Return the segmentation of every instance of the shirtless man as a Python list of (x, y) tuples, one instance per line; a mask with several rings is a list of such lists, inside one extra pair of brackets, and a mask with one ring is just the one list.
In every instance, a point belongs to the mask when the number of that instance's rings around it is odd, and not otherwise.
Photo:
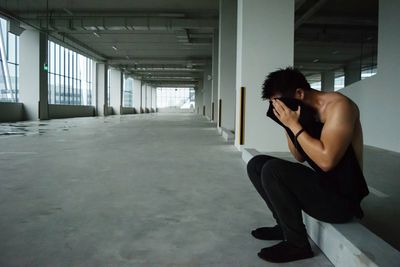
[[(361, 199), (369, 193), (362, 172), (363, 150), (363, 139), (358, 107), (350, 99), (339, 93), (331, 92), (323, 92), (311, 89), (309, 84), (300, 72), (292, 68), (287, 68), (270, 73), (264, 83), (262, 95), (264, 100), (270, 100), (269, 116), (285, 128), (289, 149), (298, 162), (307, 161), (312, 168), (299, 163), (295, 163), (265, 155), (258, 155), (250, 160), (247, 167), (248, 174), (252, 183), (271, 211), (278, 225), (271, 227), (262, 227), (252, 231), (252, 235), (256, 238), (264, 240), (284, 240), (276, 245), (262, 249), (258, 254), (262, 259), (273, 262), (285, 262), (308, 258), (313, 256), (302, 219), (302, 210), (311, 216), (322, 221), (334, 223), (344, 223), (349, 221), (354, 217), (362, 218), (363, 214), (360, 205)], [(288, 108), (295, 102), (297, 108)]]

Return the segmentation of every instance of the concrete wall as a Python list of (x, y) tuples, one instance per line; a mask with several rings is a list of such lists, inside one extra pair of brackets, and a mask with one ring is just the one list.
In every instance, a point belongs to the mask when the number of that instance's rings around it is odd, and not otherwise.
[(121, 114), (135, 114), (137, 113), (135, 108), (131, 107), (122, 107), (121, 110)]
[(118, 115), (121, 114), (122, 100), (122, 74), (120, 70), (115, 69), (111, 69), (110, 76), (110, 105), (113, 109), (114, 114)]
[(95, 107), (93, 106), (89, 106), (67, 105), (58, 105), (50, 104), (49, 107), (49, 117), (52, 119), (62, 118), (81, 117), (86, 117), (95, 116)]
[(400, 51), (399, 47), (400, 39), (400, 32), (398, 28), (400, 24), (400, 1), (379, 0), (379, 27), (378, 50), (378, 66), (377, 75), (355, 83), (339, 91), (348, 96), (357, 103), (360, 109), (365, 144), (382, 148), (393, 151), (400, 152), (400, 140), (399, 136), (400, 130), (400, 107), (399, 103), (400, 97), (399, 83), (400, 69)]
[(14, 103), (0, 102), (0, 122), (12, 122), (21, 121), (25, 119), (23, 103)]
[(236, 88), (237, 92), (236, 123), (236, 137), (235, 144), (238, 149), (242, 149), (239, 141), (240, 133), (240, 87), (246, 87), (245, 121), (244, 147), (249, 147), (254, 148), (260, 151), (288, 151), (287, 143), (283, 128), (265, 116), (269, 103), (261, 100), (261, 87), (267, 74), (280, 68), (293, 65), (294, 37), (294, 0), (255, 0), (251, 1), (239, 0), (238, 5), (237, 57)]
[(196, 111), (193, 109), (183, 109), (171, 107), (172, 108), (159, 108), (158, 107), (157, 112), (162, 113), (193, 113)]

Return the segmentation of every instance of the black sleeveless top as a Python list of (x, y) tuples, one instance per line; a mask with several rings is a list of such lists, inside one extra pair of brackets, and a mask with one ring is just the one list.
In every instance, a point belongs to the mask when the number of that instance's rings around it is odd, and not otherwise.
[[(355, 216), (359, 218), (363, 217), (363, 213), (360, 204), (362, 199), (369, 194), (369, 192), (363, 173), (361, 169), (354, 150), (351, 144), (350, 144), (342, 158), (332, 170), (325, 172), (313, 161), (308, 156), (297, 142), (294, 135), (289, 128), (285, 127), (275, 116), (272, 111), (272, 105), (270, 105), (267, 115), (284, 127), (293, 143), (299, 152), (309, 164), (323, 179), (321, 179), (323, 186), (327, 186), (341, 196), (349, 200)], [(320, 139), (322, 129), (324, 124), (314, 118), (315, 111), (298, 100), (290, 98), (280, 98), (287, 106), (293, 110), (297, 110), (298, 106), (301, 105), (301, 111), (299, 121), (305, 131), (314, 138)]]

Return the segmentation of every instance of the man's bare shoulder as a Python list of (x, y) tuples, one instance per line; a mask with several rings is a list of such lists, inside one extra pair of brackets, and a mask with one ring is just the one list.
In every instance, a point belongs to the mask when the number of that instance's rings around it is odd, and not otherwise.
[(357, 105), (351, 99), (344, 95), (338, 92), (332, 92), (326, 94), (326, 98), (327, 102), (326, 111), (327, 115), (331, 114), (332, 115), (339, 113), (341, 114), (345, 114), (352, 115), (358, 117), (359, 113), (359, 110)]

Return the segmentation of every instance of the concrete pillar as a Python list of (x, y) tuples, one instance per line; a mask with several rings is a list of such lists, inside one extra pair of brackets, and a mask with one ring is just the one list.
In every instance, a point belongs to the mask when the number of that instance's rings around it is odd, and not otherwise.
[(113, 110), (113, 114), (119, 115), (121, 114), (123, 86), (122, 77), (122, 72), (119, 70), (115, 69), (111, 69), (110, 78), (110, 106), (111, 106)]
[(147, 84), (143, 83), (142, 82), (141, 89), (141, 113), (145, 113), (146, 103), (146, 92)]
[(361, 80), (361, 66), (359, 61), (354, 62), (347, 64), (344, 69), (345, 75), (345, 86), (347, 86), (351, 84)]
[(213, 41), (212, 62), (212, 90), (211, 99), (212, 103), (211, 110), (211, 120), (216, 122), (218, 117), (218, 73), (219, 69), (218, 67), (219, 55), (218, 57), (219, 51), (219, 35), (218, 30), (214, 30), (213, 37)]
[(152, 93), (152, 107), (154, 111), (155, 112), (156, 112), (157, 106), (157, 88), (153, 88)]
[(133, 104), (135, 109), (137, 113), (140, 113), (141, 101), (141, 81), (136, 79), (134, 79), (133, 84)]
[(46, 35), (35, 30), (28, 29), (23, 32), (20, 37), (20, 73), (19, 77), (20, 89), (20, 100), (24, 105), (26, 120), (49, 119), (48, 108), (48, 82), (47, 78), (48, 76), (47, 72), (44, 68), (45, 63), (47, 63), (47, 39)]
[(146, 89), (146, 108), (147, 108), (149, 112), (151, 112), (152, 100), (151, 101), (152, 93), (152, 86), (150, 85), (148, 85)]
[[(237, 0), (220, 0), (219, 41), (219, 64), (218, 87), (218, 99), (221, 100), (221, 108), (219, 108), (219, 100), (217, 110), (221, 109), (221, 114), (217, 117), (218, 123), (217, 125), (231, 130), (235, 130), (235, 96), (236, 58), (237, 26)], [(219, 117), (221, 117), (221, 122), (219, 122)]]
[(96, 66), (96, 115), (99, 116), (107, 116), (108, 114), (107, 100), (108, 96), (107, 92), (108, 82), (108, 65), (103, 63), (97, 63)]
[(333, 71), (326, 71), (321, 73), (321, 91), (329, 92), (333, 92), (335, 87), (335, 72)]
[[(237, 58), (236, 87), (237, 93), (235, 146), (239, 149), (243, 147), (251, 147), (265, 152), (272, 151), (288, 151), (287, 142), (283, 128), (265, 116), (269, 103), (261, 100), (261, 86), (267, 74), (280, 68), (293, 65), (294, 37), (294, 0), (254, 0), (250, 1), (246, 0), (238, 0)], [(244, 101), (243, 126), (241, 123), (241, 87), (246, 88)], [(241, 133), (243, 128), (243, 136)], [(241, 141), (242, 136), (243, 144)]]
[(202, 114), (203, 104), (203, 97), (202, 88), (199, 83), (199, 86), (195, 87), (195, 113), (200, 115)]
[(212, 66), (209, 62), (205, 67), (203, 79), (203, 104), (205, 107), (205, 115), (210, 121), (211, 119), (211, 108), (212, 80)]

